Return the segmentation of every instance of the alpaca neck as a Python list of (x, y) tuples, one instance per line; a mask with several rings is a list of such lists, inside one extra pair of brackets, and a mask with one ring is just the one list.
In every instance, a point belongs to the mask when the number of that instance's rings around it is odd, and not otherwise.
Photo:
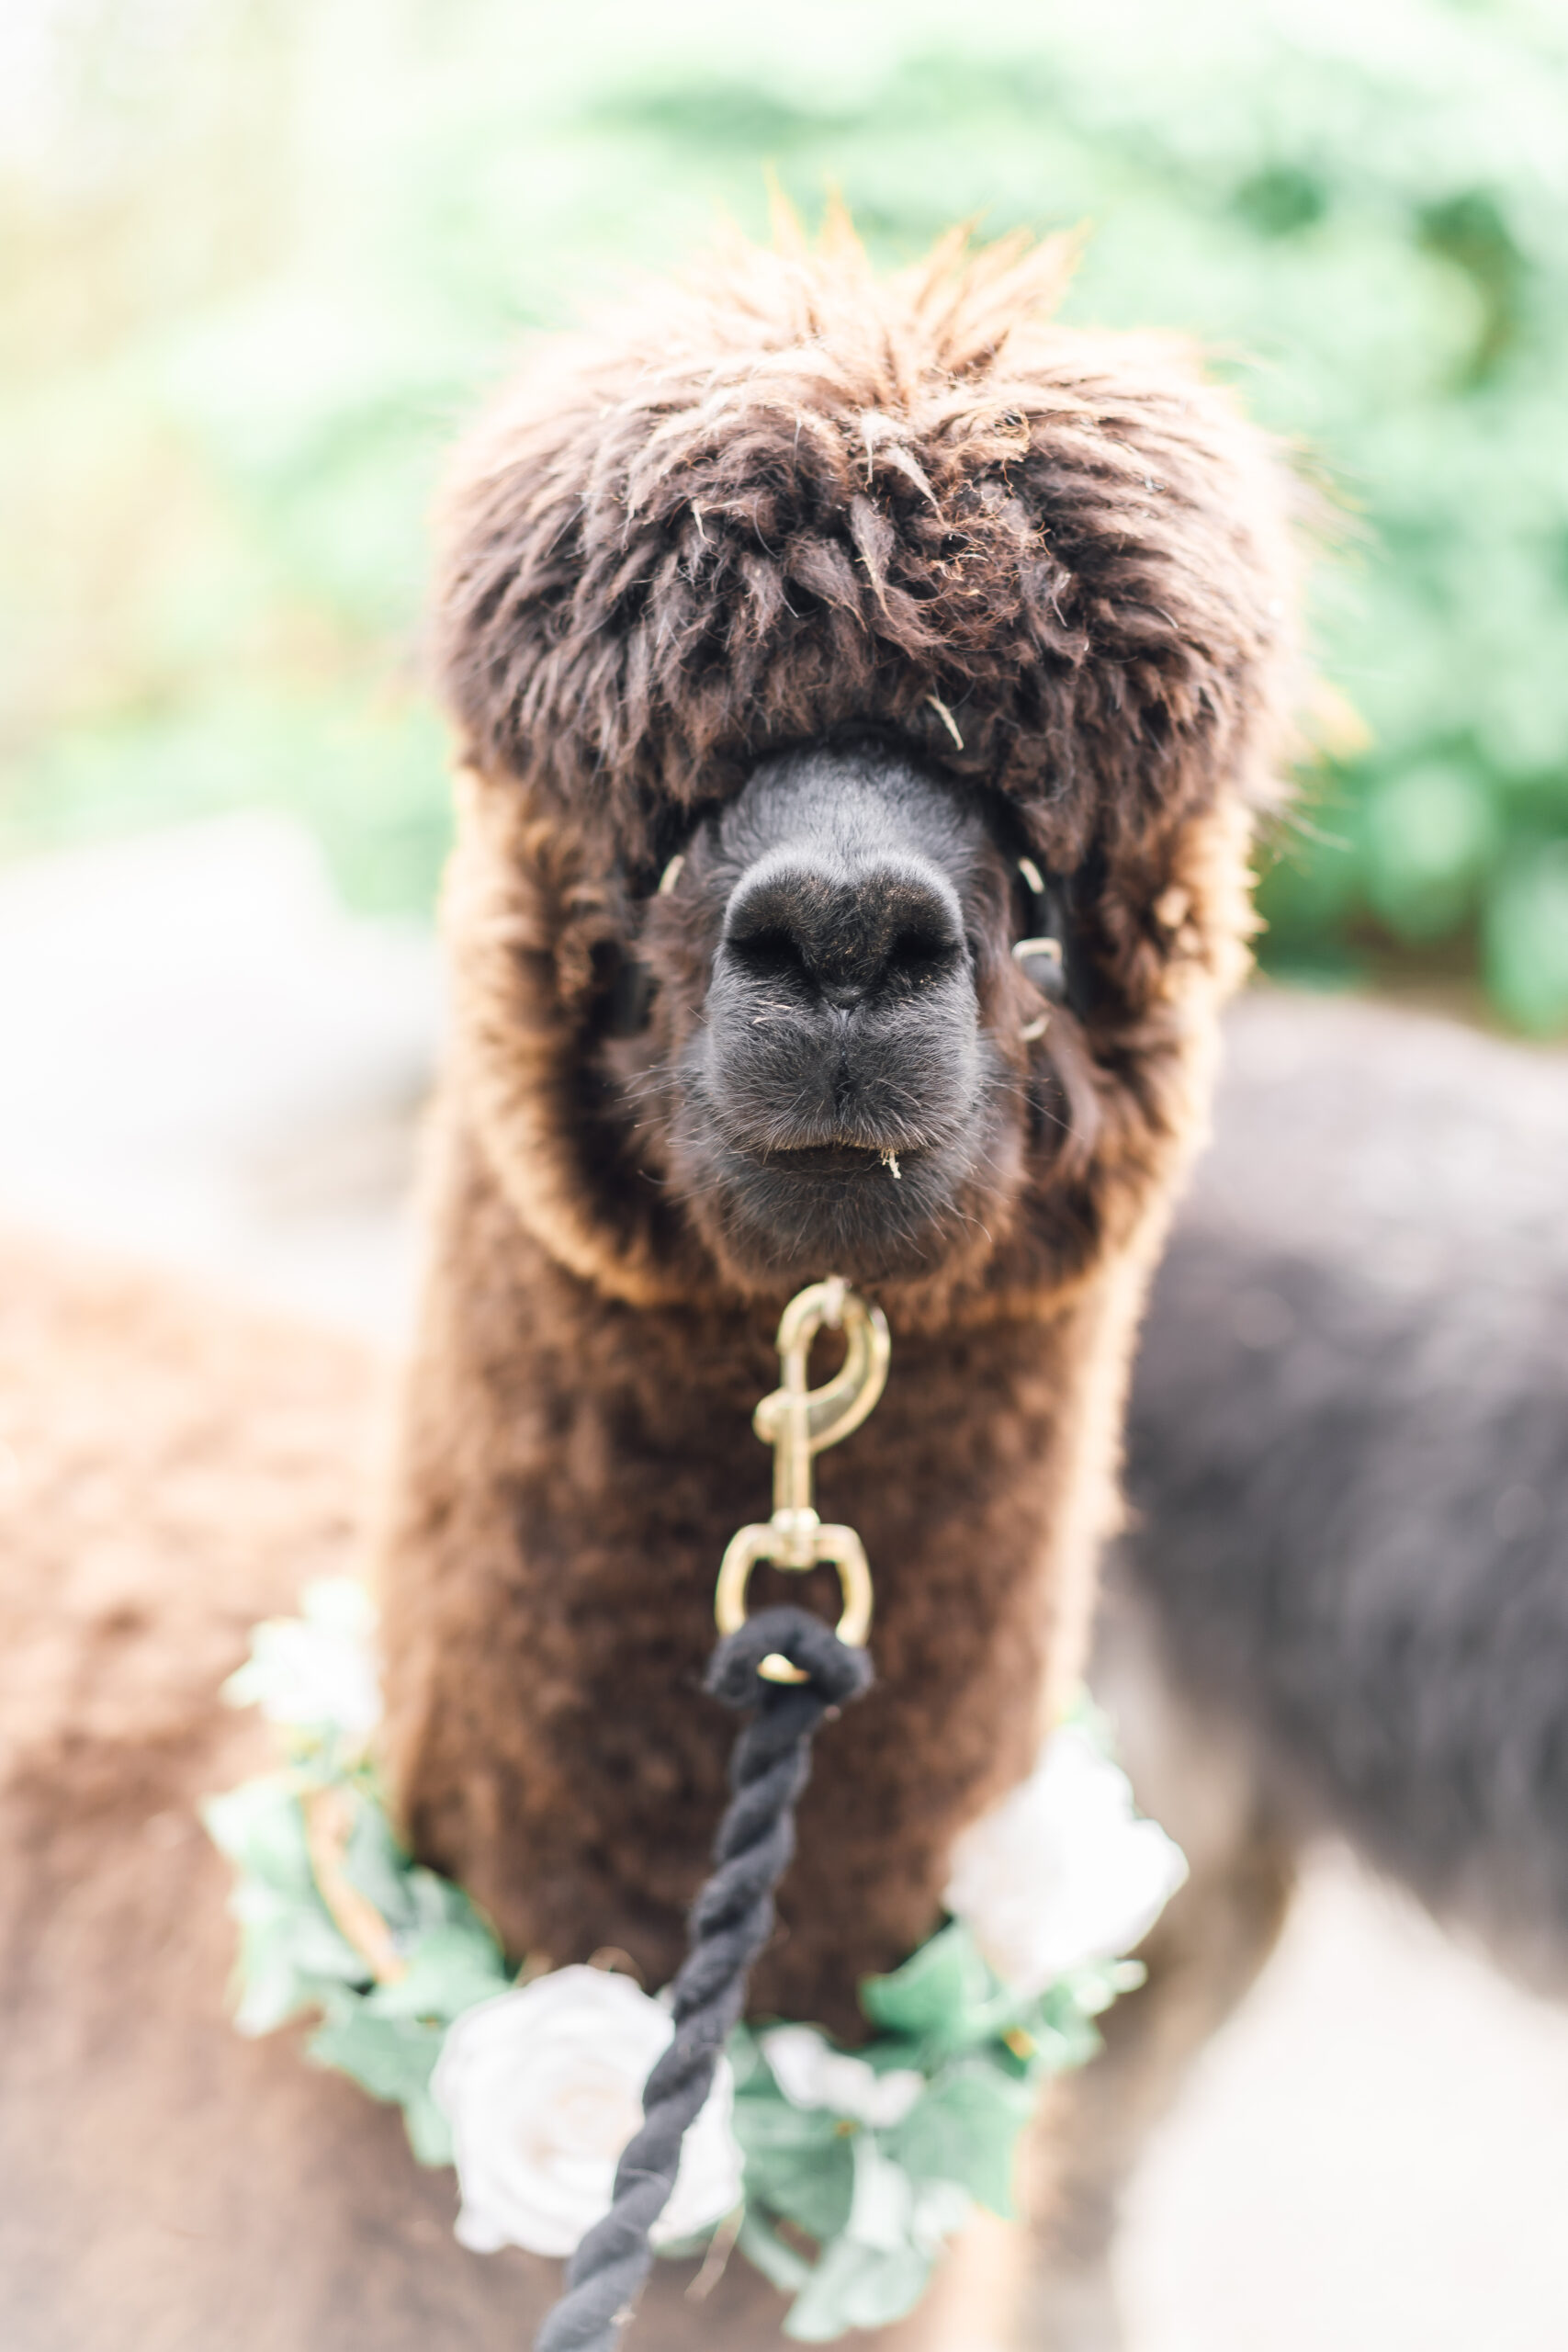
[[(422, 1857), (461, 1881), (493, 1917), (510, 1951), (559, 1965), (611, 1945), (628, 1952), (651, 1987), (672, 1974), (723, 1795), (733, 1720), (701, 1693), (717, 1561), (737, 1525), (767, 1516), (770, 1459), (749, 1426), (757, 1397), (777, 1383), (770, 1312), (742, 1306), (641, 1309), (608, 1301), (558, 1266), (519, 1226), (476, 1154), (449, 1155), (441, 1243), (428, 1292), (381, 1555), (388, 1687), (387, 1760), (410, 1836)], [(1080, 1670), (1096, 1537), (1105, 1521), (1134, 1283), (1119, 1276), (1094, 1283), (1056, 1314), (896, 1338), (889, 1385), (873, 1419), (818, 1466), (820, 1510), (861, 1531), (876, 1580), (875, 1691), (824, 1736), (800, 1818), (800, 1851), (780, 1894), (784, 1932), (757, 1972), (755, 2006), (853, 2032), (858, 1976), (897, 1965), (937, 1924), (950, 1846), (960, 1826), (1028, 1771), (1055, 1702)], [(829, 1571), (771, 1590), (833, 1607)]]

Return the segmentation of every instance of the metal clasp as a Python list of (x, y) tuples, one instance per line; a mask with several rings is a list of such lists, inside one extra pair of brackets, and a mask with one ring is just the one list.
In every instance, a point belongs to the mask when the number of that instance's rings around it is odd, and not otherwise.
[[(774, 1448), (773, 1512), (770, 1522), (741, 1527), (723, 1555), (714, 1611), (720, 1634), (732, 1634), (746, 1622), (746, 1595), (751, 1571), (763, 1559), (783, 1569), (804, 1572), (823, 1562), (838, 1568), (843, 1604), (837, 1636), (851, 1646), (863, 1646), (870, 1627), (874, 1595), (867, 1559), (858, 1534), (850, 1527), (821, 1524), (813, 1501), (813, 1456), (848, 1435), (867, 1418), (884, 1391), (891, 1342), (885, 1316), (836, 1276), (804, 1289), (786, 1306), (776, 1334), (784, 1385), (761, 1401), (752, 1419), (757, 1435)], [(812, 1342), (822, 1327), (845, 1330), (846, 1360), (838, 1374), (817, 1391), (807, 1386)], [(777, 1652), (765, 1657), (757, 1671), (776, 1682), (804, 1682), (807, 1676)]]

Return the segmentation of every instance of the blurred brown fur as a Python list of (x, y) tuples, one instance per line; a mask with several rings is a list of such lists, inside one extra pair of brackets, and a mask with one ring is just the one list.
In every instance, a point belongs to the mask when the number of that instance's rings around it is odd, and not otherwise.
[[(434, 2341), (502, 2346), (525, 2342), (547, 2301), (554, 2268), (516, 2253), (478, 2261), (453, 2240), (454, 2180), (414, 2164), (398, 2114), (304, 2062), (298, 2030), (246, 2042), (228, 2015), (236, 1933), (225, 1909), (229, 1873), (196, 1818), (199, 1799), (275, 1762), (274, 1742), (253, 1714), (235, 1715), (217, 1696), (259, 1617), (293, 1611), (302, 1581), (355, 1568), (359, 1461), (375, 1381), (366, 1354), (350, 1344), (224, 1307), (170, 1281), (98, 1268), (30, 1238), (0, 1238), (0, 1390), (5, 1478), (0, 1496), (0, 2318), (6, 2352), (422, 2352)], [(718, 2307), (738, 2326), (756, 2280), (739, 2264)], [(655, 2298), (645, 2342), (666, 2345)]]

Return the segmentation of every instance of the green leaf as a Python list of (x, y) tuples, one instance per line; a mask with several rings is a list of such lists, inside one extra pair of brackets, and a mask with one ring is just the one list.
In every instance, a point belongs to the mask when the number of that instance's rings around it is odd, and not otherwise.
[(344, 2072), (379, 2101), (397, 2103), (416, 2102), (426, 2096), (430, 2076), (444, 2041), (444, 2028), (412, 2019), (378, 2018), (368, 2014), (365, 2003), (356, 2001), (330, 2015), (307, 2043), (307, 2054), (315, 2064)]
[(449, 2021), (474, 2005), (507, 1990), (509, 1976), (501, 1955), (490, 1936), (476, 1925), (453, 1924), (437, 1927), (422, 1938), (410, 1955), (407, 1973), (397, 1982), (379, 1985), (366, 2002), (369, 2013), (387, 2018), (433, 2018)]
[(858, 1992), (861, 2005), (869, 2020), (889, 2032), (907, 2035), (945, 2049), (963, 2048), (987, 2034), (986, 2012), (995, 1995), (996, 1983), (966, 1928), (955, 1921), (930, 1939), (897, 1972), (863, 1979)]
[(793, 2152), (779, 2149), (757, 2163), (748, 2154), (745, 2176), (747, 2199), (774, 2215), (790, 2220), (820, 2244), (832, 2238), (845, 2226), (850, 2213), (853, 2186), (853, 2167), (848, 2137), (840, 2137), (814, 2149)]
[(841, 2138), (838, 2120), (830, 2110), (820, 2109), (802, 2109), (788, 2102), (767, 2077), (763, 2086), (747, 2088), (736, 2098), (734, 2127), (744, 2153), (763, 2161), (776, 2154), (818, 2153)]
[(473, 1928), (484, 1935), (500, 1951), (499, 1941), (482, 1914), (458, 1886), (422, 1865), (405, 1866), (402, 1883), (405, 1897), (412, 1906), (411, 1918), (416, 1935), (445, 1924)]
[(734, 2103), (734, 2130), (745, 2159), (747, 2202), (790, 2220), (820, 2243), (843, 2228), (850, 2211), (853, 2185), (853, 2163), (849, 2140), (830, 2112), (794, 2109), (773, 2086), (771, 2077), (761, 2072)]
[(904, 2122), (884, 2138), (889, 2152), (913, 2178), (956, 2182), (987, 2210), (1009, 2219), (1013, 2213), (1012, 2184), (1018, 2141), (1037, 2104), (1032, 2088), (987, 2061), (976, 2060), (955, 2069), (919, 2100)]
[(223, 1794), (205, 1799), (200, 1807), (201, 1819), (214, 1843), (239, 1871), (286, 1895), (309, 1895), (313, 1884), (302, 1815), (291, 1775), (282, 1773), (256, 1778)]
[(850, 2142), (854, 2174), (852, 2207), (844, 2233), (859, 2244), (887, 2252), (901, 2251), (911, 2244), (915, 2190), (909, 2176), (901, 2165), (883, 2153), (873, 2132), (861, 2132)]
[(1094, 2021), (1120, 1995), (1142, 1981), (1139, 1963), (1115, 1960), (1089, 1963), (1047, 1989), (1027, 2024), (1037, 2047), (1036, 2072), (1060, 2074), (1088, 2063), (1102, 2048), (1102, 2040)]
[(365, 1979), (366, 1964), (340, 1935), (313, 1894), (290, 1900), (255, 1880), (242, 1878), (231, 1897), (231, 1911), (242, 1925), (236, 1976), (239, 1992), (235, 2023), (241, 2033), (255, 2037), (270, 2031), (307, 2007)]
[(829, 2247), (784, 2322), (784, 2334), (795, 2341), (827, 2342), (853, 2328), (875, 2329), (888, 2324), (910, 2312), (923, 2291), (931, 2267), (930, 2259), (911, 2246), (886, 2252), (841, 2237)]
[(409, 1857), (397, 1840), (381, 1802), (361, 1791), (344, 1860), (344, 1873), (352, 1883), (373, 1905), (392, 1929), (400, 1930), (415, 1924), (415, 1910), (409, 1884), (411, 1871)]
[(319, 1898), (313, 1895), (309, 1904), (297, 1910), (290, 1918), (291, 1944), (295, 1963), (303, 1974), (322, 1980), (324, 1984), (361, 1984), (368, 1978), (368, 1968), (363, 1957), (342, 1935)]
[(755, 2082), (772, 2097), (778, 2097), (771, 2072), (761, 2055), (756, 2034), (743, 2022), (733, 2029), (726, 2048), (737, 2095), (744, 2095)]

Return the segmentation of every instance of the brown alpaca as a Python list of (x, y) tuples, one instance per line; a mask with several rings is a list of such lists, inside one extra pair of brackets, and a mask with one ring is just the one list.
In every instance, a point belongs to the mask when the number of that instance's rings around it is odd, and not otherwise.
[[(445, 678), (465, 737), (460, 837), (445, 902), (457, 986), (455, 1045), (434, 1143), (432, 1270), (378, 1543), (389, 1707), (385, 1755), (412, 1844), (488, 1907), (513, 1956), (558, 1964), (619, 1946), (654, 1986), (671, 1974), (720, 1804), (732, 1722), (700, 1694), (718, 1557), (736, 1526), (764, 1515), (768, 1466), (748, 1417), (775, 1376), (772, 1329), (799, 1282), (834, 1271), (874, 1293), (893, 1327), (893, 1375), (874, 1419), (819, 1470), (823, 1513), (859, 1527), (876, 1578), (875, 1690), (824, 1736), (753, 2007), (857, 2033), (856, 1979), (896, 1964), (935, 1927), (953, 1835), (1030, 1767), (1044, 1726), (1081, 1668), (1097, 1542), (1111, 1522), (1124, 1367), (1173, 1186), (1202, 1128), (1217, 1004), (1243, 967), (1249, 818), (1272, 794), (1290, 656), (1282, 485), (1264, 447), (1170, 346), (1053, 325), (1060, 256), (942, 248), (920, 271), (881, 284), (841, 234), (820, 257), (741, 252), (544, 363), (468, 450), (450, 503), (437, 620)], [(507, 2255), (485, 2264), (433, 2242), (443, 2191), (406, 2180), (391, 2121), (271, 2048), (221, 2063), (187, 2301), (134, 2339), (171, 2347), (223, 2341), (333, 2351), (521, 2340), (550, 2290), (544, 2266)], [(773, 2341), (777, 2303), (737, 2262), (703, 2314), (656, 2287), (638, 2323), (644, 2343)], [(1066, 999), (1050, 1008), (1016, 958), (1018, 859), (1043, 871), (1060, 918)], [(96, 2295), (43, 2288), (28, 2352), (114, 2345), (115, 2253)], [(211, 1755), (211, 1719), (188, 1694), (167, 1736)], [(180, 1947), (220, 1966), (209, 1892)], [(249, 2127), (267, 2151), (262, 2183), (240, 2158)], [(814, 1095), (828, 1035), (836, 1076)]]
[[(694, 1687), (711, 1639), (713, 1577), (728, 1534), (760, 1514), (767, 1465), (748, 1431), (781, 1306), (800, 1280), (834, 1270), (875, 1289), (894, 1331), (893, 1374), (876, 1415), (820, 1472), (824, 1513), (859, 1527), (876, 1575), (876, 1690), (823, 1741), (753, 2007), (858, 2033), (857, 1980), (897, 1964), (935, 1927), (953, 1835), (1028, 1770), (1053, 1710), (1081, 1669), (1096, 1542), (1110, 1521), (1123, 1371), (1173, 1183), (1202, 1125), (1215, 1004), (1241, 968), (1248, 812), (1272, 790), (1287, 635), (1280, 486), (1253, 436), (1169, 350), (1052, 325), (1059, 256), (941, 253), (919, 272), (882, 286), (843, 239), (825, 258), (741, 253), (533, 373), (464, 454), (448, 508), (438, 620), (445, 678), (466, 740), (460, 838), (446, 900), (457, 1033), (440, 1121), (433, 1262), (380, 1562), (389, 1710), (386, 1752), (412, 1843), (487, 1906), (511, 1951), (560, 1964), (616, 1946), (657, 1985), (672, 1974), (722, 1798), (730, 1722)], [(968, 978), (993, 1071), (984, 1164), (966, 1163), (910, 1247), (877, 1152), (919, 1153), (939, 1118), (910, 1137), (840, 1091), (832, 1130), (782, 1124), (814, 1047), (773, 1046), (819, 978), (810, 909), (845, 857), (834, 814), (870, 795), (897, 856), (948, 822), (908, 797), (933, 775), (971, 823)], [(1032, 1041), (1039, 1000), (1011, 956), (1004, 844), (1066, 880), (1068, 999)], [(646, 1028), (616, 1035), (614, 982), (634, 958), (656, 991)], [(831, 1200), (812, 1188), (825, 1140), (846, 1160)], [(864, 915), (875, 879), (843, 885), (840, 932)]]

